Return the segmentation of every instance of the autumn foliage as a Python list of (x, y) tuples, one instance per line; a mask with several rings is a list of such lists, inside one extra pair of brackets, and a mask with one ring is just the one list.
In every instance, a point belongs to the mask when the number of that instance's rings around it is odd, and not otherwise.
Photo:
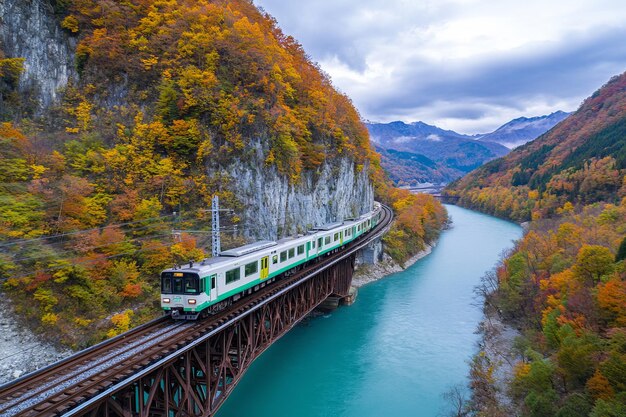
[(521, 357), (509, 389), (523, 416), (626, 416), (626, 232), (625, 165), (626, 145), (626, 73), (614, 78), (585, 102), (577, 112), (545, 135), (503, 158), (492, 162), (457, 182), (449, 192), (460, 197), (460, 203), (503, 217), (518, 220), (531, 220), (528, 231), (497, 269), (493, 287), (483, 289), (487, 303), (505, 319), (522, 329), (523, 335), (515, 344)]
[[(296, 185), (306, 171), (314, 173), (325, 162), (342, 155), (353, 161), (355, 171), (366, 170), (375, 181), (382, 181), (378, 157), (370, 148), (367, 131), (349, 98), (334, 89), (329, 78), (313, 63), (294, 39), (283, 34), (274, 20), (247, 1), (133, 0), (129, 1), (69, 0), (53, 2), (61, 29), (76, 40), (75, 65), (79, 77), (66, 86), (60, 103), (35, 118), (27, 97), (19, 97), (15, 89), (24, 66), (21, 58), (6, 58), (0, 50), (0, 281), (4, 292), (14, 300), (19, 317), (68, 344), (80, 347), (158, 314), (153, 302), (158, 292), (156, 276), (163, 267), (205, 257), (206, 235), (178, 235), (174, 241), (171, 229), (206, 229), (211, 198), (218, 194), (223, 205), (239, 212), (242, 207), (226, 167), (261, 160), (264, 166)], [(235, 226), (239, 220), (235, 215), (225, 220), (225, 226)]]
[(626, 195), (626, 188), (623, 181), (626, 171), (626, 73), (615, 77), (585, 101), (576, 112), (541, 137), (513, 151), (507, 156), (490, 162), (452, 184), (446, 192), (460, 197), (460, 204), (502, 217), (518, 221), (554, 217), (566, 205), (584, 205), (601, 201), (617, 203)]
[(448, 221), (447, 214), (441, 203), (431, 196), (426, 194), (413, 194), (406, 190), (394, 188), (389, 190), (388, 198), (396, 215), (396, 219), (392, 228), (384, 238), (385, 250), (398, 262), (402, 265), (413, 255), (425, 248), (427, 244), (434, 242)]

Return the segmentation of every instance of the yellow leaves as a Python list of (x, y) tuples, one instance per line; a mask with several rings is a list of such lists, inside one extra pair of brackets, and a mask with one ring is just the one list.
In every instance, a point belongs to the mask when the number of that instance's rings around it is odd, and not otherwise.
[(25, 58), (4, 58), (0, 57), (0, 78), (2, 78), (12, 85), (16, 85), (20, 77), (24, 70), (24, 66)]
[(196, 162), (199, 163), (209, 158), (213, 150), (213, 145), (211, 140), (209, 139), (208, 139), (201, 141), (198, 147), (196, 159)]
[(72, 127), (66, 127), (66, 132), (76, 134), (82, 132), (88, 132), (91, 128), (91, 124), (92, 120), (91, 116), (91, 112), (94, 106), (86, 100), (84, 98), (77, 106), (73, 108), (67, 109), (67, 112), (75, 117), (76, 121), (76, 125)]
[(32, 170), (33, 179), (40, 179), (43, 174), (49, 169), (42, 165), (33, 164), (30, 166)]
[(79, 31), (79, 22), (75, 15), (67, 15), (63, 20), (61, 24), (61, 27), (68, 30), (72, 33), (78, 33)]
[(130, 330), (131, 320), (134, 314), (133, 310), (127, 310), (121, 313), (116, 314), (111, 317), (111, 322), (114, 327), (106, 334), (110, 338)]
[(57, 323), (59, 318), (57, 314), (51, 313), (45, 313), (41, 318), (41, 323), (45, 326), (53, 326)]
[(55, 297), (53, 293), (50, 289), (38, 288), (35, 292), (33, 296), (34, 299), (39, 302), (40, 309), (45, 312), (51, 312), (53, 308), (57, 305), (58, 301), (57, 297)]
[(532, 366), (528, 363), (520, 361), (515, 364), (513, 372), (516, 380), (521, 380), (525, 378), (530, 372)]
[(153, 197), (149, 199), (142, 199), (136, 206), (133, 218), (134, 220), (138, 220), (153, 219), (159, 217), (160, 213), (163, 208), (157, 197)]
[(270, 149), (267, 156), (265, 160), (265, 165), (268, 166), (274, 164), (276, 160), (275, 154), (273, 149)]
[(79, 317), (75, 317), (73, 321), (77, 327), (85, 328), (90, 325), (93, 321), (93, 320), (83, 318)]
[(145, 70), (149, 71), (150, 70), (158, 63), (158, 59), (155, 55), (151, 55), (147, 58), (142, 58), (141, 61)]
[(181, 70), (177, 83), (183, 95), (184, 99), (183, 110), (187, 111), (196, 106), (201, 106), (203, 110), (210, 104), (213, 98), (212, 90), (217, 85), (218, 81), (216, 76), (211, 70), (202, 70), (195, 66), (189, 65)]
[(572, 214), (574, 210), (574, 206), (571, 202), (567, 201), (563, 206), (563, 207), (557, 209), (557, 214), (562, 215), (567, 215)]

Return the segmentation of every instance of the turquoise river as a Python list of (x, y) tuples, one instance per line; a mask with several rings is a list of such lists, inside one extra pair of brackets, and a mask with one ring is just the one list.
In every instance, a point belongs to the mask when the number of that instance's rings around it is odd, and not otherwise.
[(349, 307), (342, 307), (328, 315), (307, 320), (296, 327), (266, 351), (251, 367), (219, 412), (217, 417), (435, 417), (446, 410), (442, 394), (453, 385), (466, 382), (469, 367), (468, 361), (476, 349), (478, 336), (474, 333), (483, 313), (475, 305), (473, 289), (485, 272), (494, 267), (502, 251), (512, 246), (514, 240), (520, 238), (523, 230), (515, 224), (454, 206), (446, 206), (453, 221), (452, 227), (443, 233), (433, 252), (406, 270), (360, 288), (356, 303)]

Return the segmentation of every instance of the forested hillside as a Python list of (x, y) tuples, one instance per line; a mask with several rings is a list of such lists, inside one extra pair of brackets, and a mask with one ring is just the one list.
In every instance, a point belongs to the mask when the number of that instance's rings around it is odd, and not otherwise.
[[(374, 185), (380, 196), (402, 212), (412, 210), (417, 215), (403, 215), (396, 227), (396, 242), (411, 241), (415, 250), (436, 235), (446, 217), (441, 205), (433, 200), (393, 194), (380, 169), (378, 155), (370, 149), (368, 134), (349, 98), (334, 89), (330, 81), (309, 58), (294, 39), (283, 34), (274, 20), (246, 0), (224, 1), (144, 0), (113, 2), (101, 0), (56, 0), (50, 22), (34, 22), (55, 32), (59, 29), (74, 61), (65, 73), (72, 74), (64, 88), (48, 96), (51, 83), (38, 80), (42, 67), (56, 72), (55, 54), (36, 62), (15, 55), (15, 51), (31, 51), (37, 35), (23, 22), (46, 18), (47, 1), (22, 2), (9, 0), (2, 5), (4, 27), (21, 31), (19, 39), (6, 31), (0, 49), (0, 275), (3, 292), (13, 299), (16, 311), (30, 325), (75, 348), (118, 333), (159, 313), (153, 303), (158, 297), (156, 274), (167, 266), (207, 256), (210, 200), (215, 194), (235, 215), (224, 216), (224, 248), (256, 238), (275, 238), (301, 231), (317, 223), (360, 214), (370, 209)], [(60, 45), (48, 45), (46, 50), (62, 49)], [(35, 14), (28, 7), (40, 7)]]
[(448, 192), (461, 197), (461, 204), (489, 213), (519, 221), (551, 217), (566, 203), (584, 205), (600, 201), (617, 202), (625, 195), (626, 190), (623, 186), (623, 178), (626, 167), (626, 73), (612, 79), (585, 101), (575, 113), (536, 140), (516, 149), (503, 158), (492, 161), (451, 185)]
[[(626, 415), (626, 238), (625, 160), (626, 130), (626, 73), (612, 79), (583, 103), (578, 111), (540, 138), (511, 152), (508, 156), (490, 163), (453, 184), (449, 192), (460, 197), (460, 203), (483, 211), (519, 221), (532, 219), (527, 233), (492, 276), (488, 275), (479, 291), (486, 299), (486, 309), (521, 329), (523, 335), (514, 345), (520, 359), (515, 365), (513, 379), (507, 390), (522, 416), (621, 416)], [(515, 412), (505, 403), (500, 402), (494, 380), (497, 364), (489, 362), (485, 354), (479, 354), (474, 361), (472, 374), (476, 409), (488, 416), (508, 416)]]

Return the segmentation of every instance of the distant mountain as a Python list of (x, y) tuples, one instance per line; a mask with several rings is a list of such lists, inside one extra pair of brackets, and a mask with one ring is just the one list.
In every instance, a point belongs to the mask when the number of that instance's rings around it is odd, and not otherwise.
[(512, 149), (531, 141), (540, 136), (568, 117), (570, 113), (558, 111), (548, 115), (528, 118), (522, 117), (512, 120), (490, 133), (470, 136), (443, 129), (421, 122), (407, 124), (401, 121), (396, 121), (389, 123), (365, 123), (370, 135), (370, 139), (382, 156), (382, 166), (398, 185), (413, 185), (417, 182), (446, 183), (460, 177), (493, 159), (505, 155)]
[(448, 167), (441, 163), (436, 162), (423, 155), (404, 151), (399, 151), (392, 149), (386, 149), (376, 145), (376, 150), (381, 154), (381, 164), (391, 180), (399, 186), (414, 186), (425, 183), (447, 183), (463, 175), (461, 171)]
[(568, 117), (571, 113), (558, 111), (548, 115), (528, 118), (522, 117), (515, 119), (503, 125), (493, 132), (477, 137), (477, 140), (498, 143), (508, 148), (513, 149), (539, 137), (560, 122)]
[[(502, 145), (486, 141), (478, 141), (473, 137), (446, 130), (420, 122), (406, 124), (400, 121), (388, 123), (366, 123), (371, 140), (378, 149), (383, 149), (389, 151), (382, 153), (382, 162), (387, 171), (398, 174), (401, 172), (410, 173), (409, 166), (414, 166), (419, 170), (418, 174), (412, 173), (408, 177), (403, 175), (398, 176), (397, 183), (403, 182), (410, 182), (424, 173), (424, 182), (447, 182), (463, 175), (488, 161), (508, 153), (509, 149)], [(424, 157), (433, 162), (434, 166), (424, 164), (420, 157)], [(397, 169), (390, 168), (397, 164)]]

